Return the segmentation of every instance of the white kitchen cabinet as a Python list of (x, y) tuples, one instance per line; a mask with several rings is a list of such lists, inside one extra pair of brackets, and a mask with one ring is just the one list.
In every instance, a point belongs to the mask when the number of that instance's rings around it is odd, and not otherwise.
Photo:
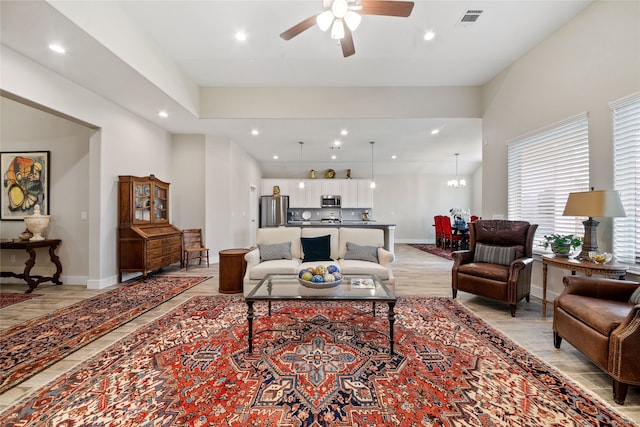
[(305, 180), (305, 208), (320, 208), (321, 206), (322, 186), (320, 181), (316, 180)]
[(342, 195), (342, 180), (332, 179), (321, 179), (321, 195)]
[(294, 208), (306, 208), (306, 184), (304, 188), (300, 188), (299, 185), (300, 179), (293, 179), (289, 181), (289, 207)]
[(370, 188), (370, 180), (366, 180), (358, 180), (358, 187), (357, 192), (358, 196), (357, 201), (357, 208), (373, 208), (373, 189)]
[(346, 180), (341, 180), (341, 200), (342, 208), (358, 208), (358, 180), (352, 179), (348, 179)]
[(289, 184), (290, 179), (278, 178), (263, 178), (262, 181), (262, 191), (261, 195), (273, 195), (273, 186), (279, 186), (281, 195), (289, 195), (290, 191)]

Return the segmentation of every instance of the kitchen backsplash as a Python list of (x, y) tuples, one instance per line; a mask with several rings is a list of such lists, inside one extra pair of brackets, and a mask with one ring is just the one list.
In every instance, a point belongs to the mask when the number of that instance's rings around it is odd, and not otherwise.
[(374, 221), (373, 209), (355, 208), (345, 208), (341, 209), (325, 208), (288, 208), (288, 221), (315, 221), (330, 220), (353, 221), (362, 221), (364, 213), (368, 213), (368, 221)]

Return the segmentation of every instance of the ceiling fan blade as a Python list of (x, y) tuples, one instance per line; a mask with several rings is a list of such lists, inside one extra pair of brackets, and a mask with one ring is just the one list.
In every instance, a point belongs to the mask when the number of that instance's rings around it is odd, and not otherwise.
[(367, 15), (382, 15), (386, 16), (409, 17), (414, 6), (414, 1), (398, 1), (376, 0), (361, 0), (362, 9), (357, 12)]
[(340, 44), (342, 49), (343, 55), (345, 58), (355, 54), (355, 49), (351, 30), (345, 25), (345, 33), (344, 37), (340, 40)]
[(317, 15), (314, 15), (304, 20), (288, 29), (279, 35), (283, 40), (289, 40), (315, 25), (316, 21)]

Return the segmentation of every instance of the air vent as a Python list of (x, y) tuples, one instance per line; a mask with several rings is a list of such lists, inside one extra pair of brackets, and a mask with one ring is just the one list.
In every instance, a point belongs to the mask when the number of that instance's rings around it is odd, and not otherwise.
[(463, 15), (460, 20), (460, 22), (466, 24), (471, 23), (475, 23), (483, 12), (483, 10), (467, 10)]

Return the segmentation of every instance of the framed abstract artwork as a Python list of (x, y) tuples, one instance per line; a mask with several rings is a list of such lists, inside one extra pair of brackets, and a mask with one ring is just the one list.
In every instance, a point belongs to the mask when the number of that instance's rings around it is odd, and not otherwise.
[(2, 185), (0, 195), (0, 220), (23, 220), (25, 215), (33, 214), (35, 205), (39, 205), (41, 214), (45, 215), (49, 214), (50, 195), (49, 191), (50, 151), (26, 151), (22, 152), (0, 152), (0, 164), (2, 175)]

